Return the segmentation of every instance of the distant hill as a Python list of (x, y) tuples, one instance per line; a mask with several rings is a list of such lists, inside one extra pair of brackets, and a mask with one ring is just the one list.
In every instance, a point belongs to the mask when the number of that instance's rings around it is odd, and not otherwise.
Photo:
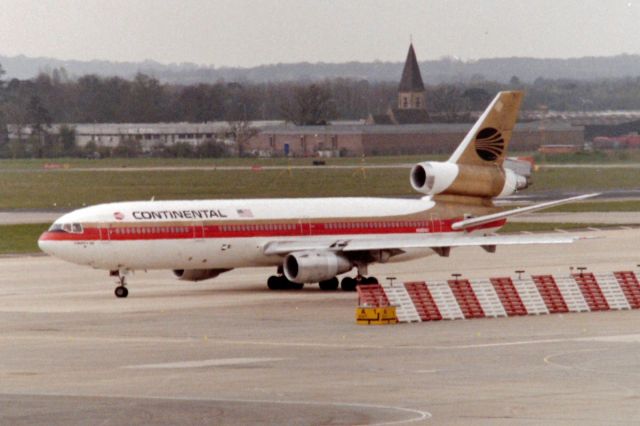
[[(154, 61), (126, 62), (61, 60), (50, 58), (32, 58), (20, 55), (11, 57), (0, 55), (0, 63), (7, 73), (6, 78), (28, 79), (43, 71), (49, 71), (56, 68), (64, 68), (71, 77), (92, 74), (130, 78), (138, 72), (149, 74), (165, 82), (188, 84), (204, 82), (211, 83), (219, 80), (260, 82), (275, 81), (316, 80), (341, 77), (374, 81), (399, 81), (403, 62), (298, 63), (265, 65), (249, 68), (240, 68), (205, 66), (188, 63), (176, 64), (162, 64)], [(620, 55), (608, 57), (590, 57), (567, 59), (499, 58), (464, 61), (448, 58), (420, 62), (423, 78), (429, 84), (464, 82), (483, 79), (507, 83), (515, 75), (523, 82), (531, 83), (538, 78), (591, 80), (640, 76), (640, 55)]]

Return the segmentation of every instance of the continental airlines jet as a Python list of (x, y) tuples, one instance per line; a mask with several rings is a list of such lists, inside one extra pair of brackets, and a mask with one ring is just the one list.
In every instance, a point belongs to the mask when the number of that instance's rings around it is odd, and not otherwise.
[[(116, 297), (127, 297), (126, 278), (133, 270), (170, 269), (180, 280), (195, 281), (208, 279), (235, 268), (273, 265), (278, 271), (266, 281), (270, 289), (301, 289), (305, 283), (319, 283), (321, 290), (354, 290), (357, 284), (377, 282), (376, 277), (368, 277), (367, 267), (372, 263), (402, 261), (434, 254), (447, 257), (451, 248), (462, 246), (479, 246), (492, 253), (498, 245), (571, 243), (578, 238), (564, 235), (498, 235), (492, 234), (505, 224), (507, 217), (598, 195), (591, 194), (505, 211), (494, 206), (492, 199), (509, 195), (527, 186), (527, 179), (502, 166), (523, 95), (516, 91), (499, 93), (446, 162), (423, 162), (414, 166), (409, 177), (413, 188), (426, 195), (418, 199), (340, 198), (166, 201), (146, 201), (103, 204), (76, 210), (61, 217), (39, 239), (39, 247), (47, 253), (67, 261), (109, 271), (117, 280)], [(356, 268), (355, 277), (345, 277), (340, 284), (337, 276)]]

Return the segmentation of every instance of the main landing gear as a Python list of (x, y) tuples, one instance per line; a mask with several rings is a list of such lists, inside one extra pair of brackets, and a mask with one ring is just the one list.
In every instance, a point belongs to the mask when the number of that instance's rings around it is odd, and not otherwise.
[(267, 281), (267, 285), (270, 290), (300, 290), (304, 288), (304, 284), (295, 283), (288, 280), (284, 274), (282, 267), (278, 267), (277, 275), (270, 276)]
[[(378, 282), (377, 277), (372, 277), (356, 276), (355, 278), (349, 277), (344, 277), (340, 283), (337, 277), (327, 280), (319, 282), (319, 286), (322, 291), (336, 291), (340, 285), (342, 290), (351, 292), (356, 290), (357, 286), (363, 284), (377, 284)], [(270, 277), (267, 282), (267, 285), (270, 290), (301, 290), (305, 285), (289, 281), (284, 275), (275, 275)]]
[(339, 281), (337, 277), (334, 277), (334, 278), (327, 280), (319, 282), (319, 286), (322, 291), (333, 291), (337, 290), (339, 285)]
[(329, 280), (319, 282), (319, 286), (322, 291), (334, 291), (338, 289), (339, 285), (343, 291), (355, 291), (358, 285), (365, 284), (377, 284), (378, 282), (377, 277), (366, 277), (359, 275), (354, 278), (350, 277), (344, 277), (341, 282), (335, 277)]
[(117, 298), (126, 298), (128, 295), (128, 290), (126, 287), (126, 275), (128, 275), (128, 271), (121, 271), (115, 270), (117, 271), (110, 271), (110, 276), (118, 277), (116, 283), (119, 285), (115, 289), (114, 293)]
[[(345, 290), (351, 292), (356, 291), (357, 286), (363, 284), (378, 284), (377, 278), (372, 276), (368, 277), (364, 275), (366, 272), (366, 266), (360, 266), (356, 277), (344, 277), (341, 281), (336, 277), (319, 282), (319, 288), (323, 291), (336, 291), (340, 286), (344, 292)], [(270, 290), (301, 290), (304, 286), (304, 284), (295, 283), (288, 280), (284, 274), (282, 266), (277, 268), (277, 275), (270, 276), (267, 281), (267, 285)]]
[(359, 275), (354, 278), (350, 277), (344, 277), (341, 282), (341, 287), (343, 291), (355, 291), (358, 285), (369, 284), (378, 284), (377, 278), (372, 276), (371, 277), (367, 277)]
[(349, 277), (344, 277), (341, 282), (341, 287), (343, 291), (356, 291), (358, 285), (371, 284), (378, 284), (377, 278), (372, 276), (368, 277), (366, 276), (368, 272), (368, 264), (363, 262), (356, 262), (355, 265), (357, 269), (357, 274), (355, 278)]

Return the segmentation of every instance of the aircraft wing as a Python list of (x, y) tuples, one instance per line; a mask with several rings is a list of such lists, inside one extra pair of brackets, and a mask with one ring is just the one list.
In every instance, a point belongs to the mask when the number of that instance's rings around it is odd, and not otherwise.
[(567, 244), (585, 238), (566, 234), (512, 235), (472, 235), (462, 233), (453, 235), (441, 235), (419, 234), (404, 236), (359, 237), (355, 236), (336, 239), (274, 241), (267, 244), (264, 249), (266, 255), (284, 255), (296, 251), (319, 250), (325, 251), (348, 252), (379, 250), (399, 250), (413, 248), (447, 249), (452, 247), (477, 246), (490, 249), (498, 245), (556, 244)]
[[(292, 252), (314, 250), (342, 252), (351, 252), (381, 250), (400, 250), (414, 248), (431, 248), (440, 253), (446, 254), (451, 247), (480, 246), (489, 251), (493, 251), (497, 245), (554, 244), (564, 244), (571, 243), (585, 238), (562, 234), (516, 235), (474, 235), (463, 232), (440, 234), (418, 234), (399, 236), (392, 235), (372, 236), (346, 236), (342, 238), (328, 237), (313, 239), (307, 238), (268, 242), (263, 248), (265, 255), (285, 255)], [(459, 231), (513, 216), (540, 210), (597, 196), (600, 193), (592, 193), (538, 204), (514, 209), (506, 211), (462, 220), (454, 223), (451, 229)]]

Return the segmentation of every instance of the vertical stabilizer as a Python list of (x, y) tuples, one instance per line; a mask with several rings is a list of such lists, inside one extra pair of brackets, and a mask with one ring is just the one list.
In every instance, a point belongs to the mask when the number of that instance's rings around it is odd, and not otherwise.
[(448, 161), (449, 163), (484, 166), (501, 165), (504, 161), (523, 97), (523, 91), (503, 91), (498, 94), (471, 129)]

